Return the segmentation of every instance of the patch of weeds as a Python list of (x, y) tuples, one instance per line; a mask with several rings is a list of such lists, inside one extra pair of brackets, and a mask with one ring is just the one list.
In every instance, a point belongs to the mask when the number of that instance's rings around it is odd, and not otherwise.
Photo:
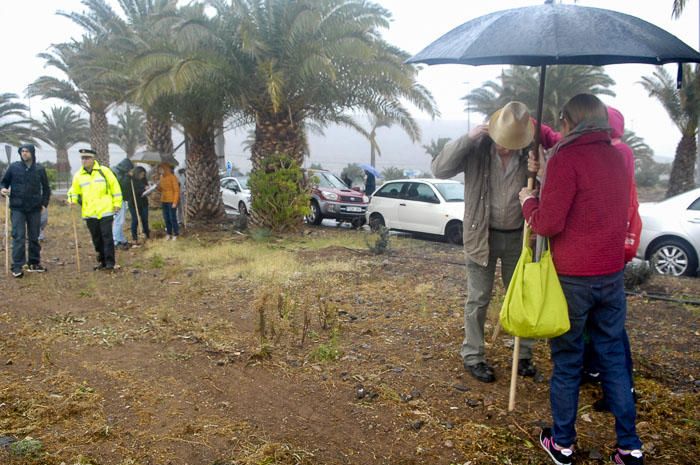
[(167, 358), (174, 361), (187, 361), (191, 359), (193, 355), (183, 352), (167, 351), (165, 354), (166, 358)]
[(25, 439), (12, 443), (9, 447), (10, 454), (17, 457), (22, 457), (30, 459), (35, 459), (39, 457), (43, 449), (43, 445), (41, 441), (27, 436)]
[(315, 350), (311, 352), (310, 357), (313, 360), (321, 362), (327, 362), (336, 360), (343, 354), (338, 347), (339, 330), (338, 332), (337, 328), (332, 331), (330, 339), (325, 343), (320, 344)]
[(320, 294), (317, 294), (319, 314), (318, 312), (319, 324), (322, 330), (326, 330), (335, 326), (337, 322), (338, 318), (338, 311), (336, 305), (331, 302)]
[(633, 289), (647, 282), (653, 274), (653, 271), (649, 263), (640, 261), (638, 262), (633, 261), (627, 264), (624, 270), (624, 285), (626, 289)]
[(377, 230), (376, 234), (373, 234), (372, 237), (375, 237), (374, 242), (370, 242), (370, 238), (366, 239), (366, 245), (370, 252), (376, 255), (386, 254), (390, 249), (390, 229), (383, 226)]
[(254, 241), (259, 242), (265, 242), (269, 241), (272, 236), (271, 230), (266, 228), (256, 228), (251, 231), (251, 237)]
[(160, 254), (156, 253), (154, 253), (152, 257), (150, 259), (150, 267), (156, 269), (160, 269), (164, 267), (165, 265), (165, 259)]
[(88, 290), (82, 290), (80, 291), (79, 292), (79, 297), (83, 298), (90, 298), (94, 295)]

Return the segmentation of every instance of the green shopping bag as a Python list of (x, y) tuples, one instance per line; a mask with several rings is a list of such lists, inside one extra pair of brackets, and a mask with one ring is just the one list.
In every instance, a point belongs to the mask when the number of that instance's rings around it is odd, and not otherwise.
[(512, 335), (524, 338), (552, 338), (563, 334), (570, 329), (570, 324), (567, 303), (557, 276), (548, 243), (538, 262), (533, 262), (533, 251), (529, 245), (530, 229), (526, 228), (523, 241), (523, 249), (507, 291), (502, 307), (499, 319), (503, 329)]

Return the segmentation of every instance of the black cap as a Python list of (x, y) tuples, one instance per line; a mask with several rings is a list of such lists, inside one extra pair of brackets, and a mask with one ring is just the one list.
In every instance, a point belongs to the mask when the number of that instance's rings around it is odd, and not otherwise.
[(92, 149), (79, 149), (79, 154), (80, 152), (81, 156), (90, 156), (95, 157), (96, 155), (96, 151)]

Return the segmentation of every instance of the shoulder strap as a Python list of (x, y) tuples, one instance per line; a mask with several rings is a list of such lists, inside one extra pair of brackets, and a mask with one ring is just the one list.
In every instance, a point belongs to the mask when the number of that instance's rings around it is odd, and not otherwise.
[(106, 186), (106, 190), (107, 194), (111, 194), (110, 189), (109, 182), (106, 178), (106, 177), (102, 171), (101, 167), (100, 167), (96, 169), (103, 178), (104, 178)]

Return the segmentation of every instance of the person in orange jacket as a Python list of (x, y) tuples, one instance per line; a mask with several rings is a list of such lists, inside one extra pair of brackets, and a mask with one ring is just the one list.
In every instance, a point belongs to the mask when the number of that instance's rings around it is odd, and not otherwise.
[(179, 234), (179, 230), (177, 218), (177, 207), (180, 196), (180, 188), (179, 183), (172, 170), (172, 167), (166, 163), (161, 163), (158, 168), (160, 177), (160, 181), (157, 189), (161, 194), (161, 200), (162, 210), (166, 228), (166, 240), (175, 240)]

